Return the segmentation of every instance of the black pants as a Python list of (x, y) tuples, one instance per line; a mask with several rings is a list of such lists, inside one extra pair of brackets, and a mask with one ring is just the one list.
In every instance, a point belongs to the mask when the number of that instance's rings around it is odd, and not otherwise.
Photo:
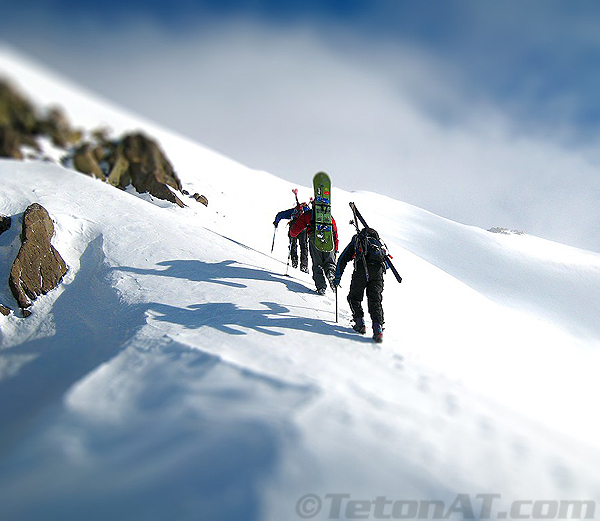
[(367, 280), (364, 264), (360, 262), (355, 265), (352, 277), (348, 296), (348, 300), (354, 319), (359, 319), (364, 317), (362, 302), (366, 290), (368, 309), (372, 322), (382, 324), (384, 323), (384, 316), (382, 304), (382, 294), (384, 287), (383, 270), (383, 266), (379, 265), (375, 266), (369, 265), (367, 267), (369, 274), (369, 280)]
[(298, 244), (300, 248), (300, 264), (301, 268), (308, 268), (308, 240), (306, 230), (303, 230), (297, 237), (293, 237), (289, 236), (290, 244), (290, 255), (293, 267), (297, 267), (298, 263), (298, 254), (297, 250)]
[(327, 281), (325, 277), (332, 278), (335, 274), (336, 264), (334, 252), (324, 252), (317, 249), (315, 245), (315, 238), (312, 232), (309, 238), (310, 253), (312, 260), (313, 279), (315, 283), (317, 290), (327, 288)]

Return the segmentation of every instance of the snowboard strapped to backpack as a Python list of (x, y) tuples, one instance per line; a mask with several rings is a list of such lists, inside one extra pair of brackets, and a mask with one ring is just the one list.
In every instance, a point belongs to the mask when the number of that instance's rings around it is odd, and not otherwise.
[(314, 196), (313, 215), (313, 227), (315, 238), (315, 247), (319, 250), (325, 252), (329, 252), (333, 251), (335, 246), (332, 222), (331, 207), (331, 182), (329, 176), (323, 172), (318, 172), (313, 179)]

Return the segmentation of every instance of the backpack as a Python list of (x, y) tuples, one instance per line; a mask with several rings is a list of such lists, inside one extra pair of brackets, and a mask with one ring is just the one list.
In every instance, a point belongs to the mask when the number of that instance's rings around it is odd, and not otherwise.
[(363, 228), (355, 237), (355, 252), (357, 263), (363, 256), (367, 264), (367, 265), (375, 267), (383, 266), (384, 272), (386, 268), (387, 253), (385, 249), (382, 245), (378, 233), (373, 228)]
[(290, 220), (290, 225), (299, 217), (304, 213), (310, 209), (306, 203), (302, 203), (297, 205), (296, 206), (292, 212), (292, 214)]

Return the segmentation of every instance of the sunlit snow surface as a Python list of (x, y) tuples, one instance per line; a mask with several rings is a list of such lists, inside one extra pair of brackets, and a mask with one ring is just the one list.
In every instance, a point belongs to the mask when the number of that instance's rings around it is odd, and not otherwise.
[[(282, 222), (271, 254), (274, 214), (293, 205), (295, 186), (302, 200), (309, 199), (312, 171), (293, 185), (267, 173), (254, 171), (86, 93), (6, 50), (0, 51), (0, 74), (10, 76), (37, 104), (62, 104), (74, 124), (91, 128), (108, 124), (115, 133), (142, 129), (161, 143), (188, 192), (207, 195), (208, 208), (184, 197), (187, 208), (159, 205), (54, 164), (0, 160), (0, 213), (13, 217), (13, 227), (0, 237), (0, 275), (5, 281), (19, 246), (20, 218), (27, 205), (37, 201), (48, 210), (56, 225), (54, 244), (70, 267), (62, 286), (35, 302), (32, 317), (0, 316), (0, 520), (293, 520), (312, 513), (313, 503), (298, 503), (305, 494), (317, 494), (323, 506), (314, 519), (331, 519), (335, 494), (344, 494), (339, 519), (352, 518), (348, 500), (439, 500), (450, 506), (459, 494), (467, 494), (479, 516), (480, 494), (499, 494), (493, 510), (508, 512), (514, 500), (600, 500), (600, 433), (596, 411), (600, 340), (600, 255), (524, 235), (502, 235), (459, 224), (378, 194), (332, 190), (333, 209), (344, 248), (352, 234), (350, 200), (383, 237), (404, 280), (401, 285), (388, 273), (384, 293), (385, 339), (381, 347), (352, 332), (346, 296), (350, 281), (350, 266), (341, 283), (337, 324), (334, 293), (317, 297), (311, 277), (287, 266), (287, 230)], [(1, 303), (16, 308), (6, 283), (0, 289)]]

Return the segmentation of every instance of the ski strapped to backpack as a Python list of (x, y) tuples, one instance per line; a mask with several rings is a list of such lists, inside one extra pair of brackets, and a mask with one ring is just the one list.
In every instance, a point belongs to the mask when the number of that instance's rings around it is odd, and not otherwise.
[[(402, 283), (402, 278), (394, 266), (391, 260), (391, 257), (387, 251), (387, 247), (383, 241), (381, 241), (384, 248), (385, 263), (390, 269), (399, 283)], [(349, 203), (352, 210), (354, 217), (354, 223), (356, 227), (358, 234), (359, 232), (358, 224), (357, 220), (366, 228), (370, 228), (365, 220), (356, 207), (353, 201)], [(363, 260), (365, 267), (366, 272), (366, 262), (365, 255), (363, 255)]]
[(294, 194), (296, 202), (296, 205), (292, 213), (289, 224), (291, 226), (293, 222), (299, 217), (306, 211), (308, 210), (308, 206), (304, 202), (300, 204), (298, 197), (298, 189), (296, 188), (291, 190)]
[[(368, 270), (365, 256), (362, 251), (363, 245), (359, 244), (354, 246), (359, 248), (358, 253), (360, 255), (365, 272), (367, 283), (369, 280), (369, 274)], [(350, 206), (352, 210), (354, 218), (352, 222), (355, 225), (357, 236), (359, 235), (360, 231), (358, 223), (357, 212), (355, 205), (351, 201)]]

